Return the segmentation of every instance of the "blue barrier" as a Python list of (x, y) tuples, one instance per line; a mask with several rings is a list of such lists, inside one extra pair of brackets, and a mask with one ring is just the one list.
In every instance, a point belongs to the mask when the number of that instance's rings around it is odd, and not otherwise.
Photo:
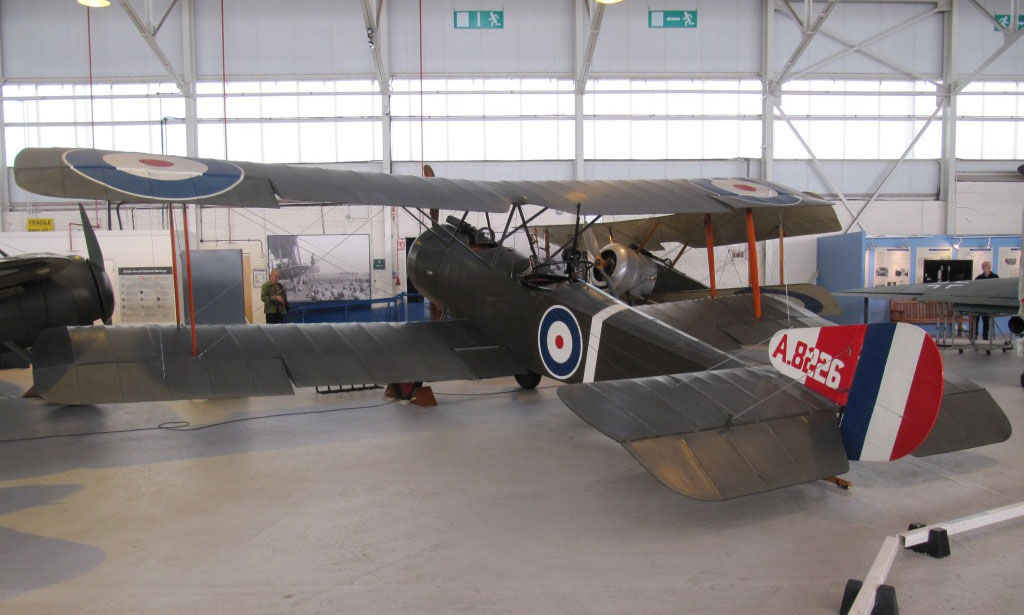
[(284, 321), (291, 323), (332, 322), (404, 322), (429, 320), (429, 302), (418, 294), (402, 293), (394, 297), (366, 300), (358, 300), (334, 302), (313, 302), (293, 304)]

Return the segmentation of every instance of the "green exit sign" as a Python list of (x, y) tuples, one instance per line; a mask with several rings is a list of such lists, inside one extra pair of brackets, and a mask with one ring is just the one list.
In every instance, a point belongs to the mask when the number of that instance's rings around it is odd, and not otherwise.
[(697, 28), (698, 12), (694, 10), (648, 10), (648, 24), (649, 28)]
[(372, 265), (374, 270), (384, 270), (386, 265), (385, 259), (373, 259)]
[[(1004, 28), (1009, 29), (1011, 25), (1011, 16), (1008, 14), (997, 14), (993, 16)], [(1024, 14), (1019, 14), (1017, 22), (1017, 30), (1024, 30)], [(994, 31), (1000, 31), (1000, 29), (994, 26)]]
[(498, 11), (454, 11), (454, 27), (457, 29), (504, 29), (504, 10)]

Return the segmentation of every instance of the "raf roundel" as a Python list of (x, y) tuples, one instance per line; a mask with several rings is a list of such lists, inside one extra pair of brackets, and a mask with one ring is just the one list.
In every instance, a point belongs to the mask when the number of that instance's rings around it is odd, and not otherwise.
[(695, 179), (689, 181), (697, 187), (716, 196), (733, 198), (754, 204), (771, 205), (790, 205), (800, 202), (801, 198), (797, 195), (781, 191), (775, 186), (746, 179), (717, 178), (715, 179)]
[(135, 196), (152, 199), (177, 200), (209, 198), (226, 192), (240, 183), (244, 176), (243, 170), (235, 164), (224, 161), (152, 154), (109, 152), (94, 150), (69, 150), (63, 154), (64, 163), (71, 169), (90, 180), (112, 189)]
[(538, 334), (539, 353), (545, 368), (552, 377), (563, 380), (571, 377), (579, 366), (583, 354), (582, 341), (579, 324), (571, 311), (564, 307), (556, 305), (548, 308), (541, 319)]

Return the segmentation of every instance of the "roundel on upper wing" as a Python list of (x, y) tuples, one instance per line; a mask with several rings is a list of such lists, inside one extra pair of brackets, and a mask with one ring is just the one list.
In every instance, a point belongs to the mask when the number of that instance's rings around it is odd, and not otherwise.
[(718, 179), (694, 179), (689, 181), (695, 186), (716, 196), (734, 198), (755, 204), (776, 205), (792, 205), (800, 202), (801, 198), (797, 195), (786, 192), (782, 192), (775, 186), (770, 185), (747, 179), (716, 178)]
[(63, 154), (63, 160), (71, 169), (90, 180), (107, 187), (135, 196), (153, 199), (181, 200), (207, 198), (226, 192), (240, 183), (244, 176), (243, 170), (235, 164), (224, 161), (151, 154), (80, 150), (69, 150)]
[(545, 368), (552, 377), (564, 380), (573, 375), (580, 364), (583, 353), (582, 340), (579, 324), (571, 311), (564, 307), (556, 305), (547, 309), (539, 322), (538, 341), (539, 353)]

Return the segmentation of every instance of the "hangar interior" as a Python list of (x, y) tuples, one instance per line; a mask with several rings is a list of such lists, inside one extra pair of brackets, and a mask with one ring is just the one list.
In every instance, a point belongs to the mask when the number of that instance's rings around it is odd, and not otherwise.
[[(274, 208), (189, 206), (187, 232), (174, 234), (166, 206), (72, 200), (29, 193), (14, 181), (14, 159), (23, 148), (71, 147), (417, 175), (426, 162), (440, 178), (483, 180), (597, 180), (744, 177), (773, 181), (832, 200), (844, 235), (858, 235), (864, 286), (879, 248), (986, 249), (1001, 278), (1019, 270), (1024, 180), (1017, 170), (1024, 158), (1024, 16), (1019, 0), (739, 0), (600, 4), (587, 0), (501, 3), (397, 0), (121, 0), (90, 10), (72, 0), (0, 0), (0, 246), (7, 253), (87, 254), (76, 204), (85, 205), (114, 288), (124, 290), (138, 269), (171, 267), (174, 242), (189, 238), (193, 252), (237, 250), (244, 321), (264, 323), (259, 287), (290, 237), (304, 246), (327, 245), (321, 264), (362, 282), (310, 293), (306, 300), (388, 300), (410, 289), (405, 252), (425, 218), (393, 207), (328, 203)], [(436, 409), (384, 402), (376, 390), (330, 396), (303, 387), (292, 397), (66, 406), (21, 397), (33, 378), (28, 369), (0, 372), (0, 598), (5, 612), (411, 612), (837, 612), (846, 578), (863, 578), (882, 540), (913, 522), (937, 522), (1024, 500), (1019, 438), (982, 448), (885, 464), (852, 464), (849, 492), (820, 481), (718, 503), (689, 500), (664, 489), (622, 451), (560, 406), (551, 378), (535, 392), (519, 391), (511, 378), (438, 384)], [(1024, 532), (1019, 520), (954, 539), (952, 557), (940, 561), (902, 553), (890, 578), (907, 612), (1020, 612), (1019, 578)], [(1014, 428), (1024, 427), (1015, 353), (946, 352), (946, 368), (974, 379), (1001, 405)], [(829, 253), (813, 235), (756, 243), (761, 282), (820, 283)], [(716, 283), (724, 288), (748, 285), (749, 252), (722, 244), (713, 249)], [(654, 252), (697, 281), (710, 282), (708, 253), (674, 244)], [(159, 322), (126, 313), (123, 294), (112, 324)], [(573, 215), (549, 210), (537, 223), (572, 224)], [(474, 211), (465, 220), (480, 228), (491, 221)], [(514, 247), (531, 248), (521, 233)]]

